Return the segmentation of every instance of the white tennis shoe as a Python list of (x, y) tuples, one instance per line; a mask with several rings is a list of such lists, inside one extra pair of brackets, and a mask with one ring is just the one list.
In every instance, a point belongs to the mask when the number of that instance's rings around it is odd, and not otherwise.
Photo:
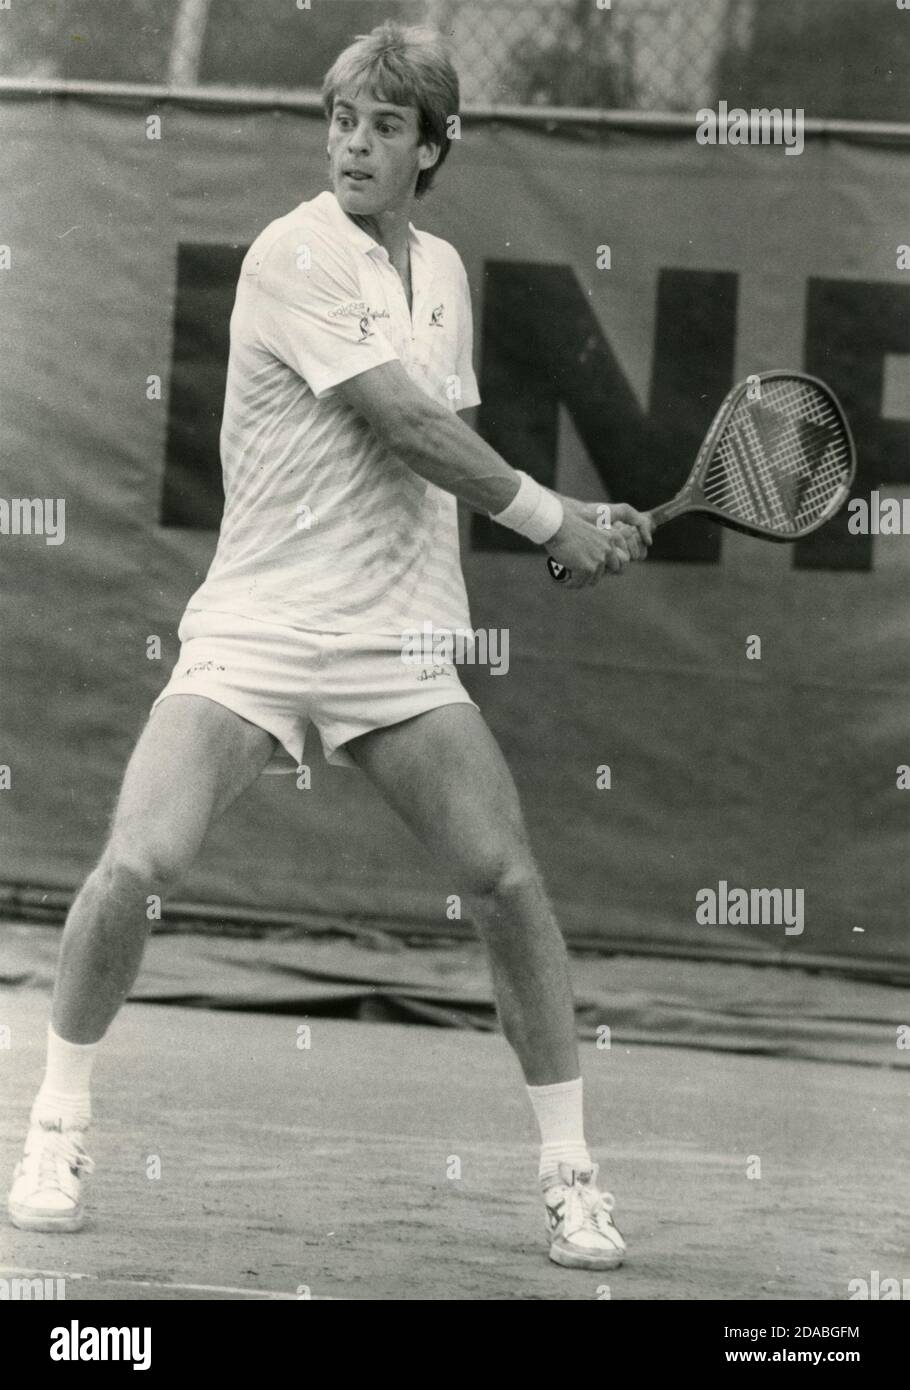
[(576, 1170), (564, 1163), (560, 1163), (558, 1181), (545, 1190), (544, 1196), (548, 1232), (551, 1238), (549, 1258), (563, 1267), (597, 1270), (610, 1269), (621, 1265), (626, 1252), (626, 1245), (611, 1216), (616, 1201), (610, 1192), (601, 1192), (597, 1186), (598, 1168), (596, 1164), (587, 1170)]
[(82, 1146), (84, 1135), (80, 1130), (62, 1128), (62, 1122), (31, 1123), (27, 1136), (23, 1157), (16, 1168), (8, 1201), (9, 1216), (13, 1225), (23, 1230), (45, 1232), (73, 1232), (80, 1229), (85, 1220), (81, 1198), (81, 1181), (83, 1174), (92, 1172), (95, 1165)]

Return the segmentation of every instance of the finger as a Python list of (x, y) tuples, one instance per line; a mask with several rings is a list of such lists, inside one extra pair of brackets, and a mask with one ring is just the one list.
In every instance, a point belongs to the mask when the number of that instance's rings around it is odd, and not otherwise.
[(653, 538), (653, 524), (650, 513), (642, 513), (633, 508), (623, 504), (621, 520), (635, 530), (643, 543), (648, 546)]
[(641, 558), (642, 550), (642, 543), (637, 531), (634, 527), (630, 527), (622, 532), (622, 540), (628, 551), (632, 561), (636, 561)]

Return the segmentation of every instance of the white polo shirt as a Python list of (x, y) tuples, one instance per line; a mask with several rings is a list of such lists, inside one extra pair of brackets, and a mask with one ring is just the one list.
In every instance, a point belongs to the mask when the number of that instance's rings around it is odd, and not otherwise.
[(436, 401), (456, 411), (479, 403), (472, 363), (472, 317), (468, 282), (460, 256), (448, 242), (409, 226), (413, 309), (409, 312), (402, 283), (385, 250), (344, 213), (333, 193), (326, 191), (270, 224), (256, 239), (244, 258), (230, 325), (230, 351), (220, 444), (226, 503), (218, 543), (206, 580), (191, 598), (187, 608), (219, 610), (316, 630), (392, 633), (424, 628), (467, 629), (471, 624), (460, 562), (456, 498), (424, 480), (378, 443), (366, 422), (347, 406), (337, 392), (338, 384), (372, 367), (398, 359), (414, 383)]

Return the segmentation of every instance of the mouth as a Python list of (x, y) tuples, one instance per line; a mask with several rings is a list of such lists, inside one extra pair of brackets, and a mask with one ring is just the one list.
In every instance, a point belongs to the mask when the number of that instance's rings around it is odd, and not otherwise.
[(372, 179), (372, 175), (362, 170), (352, 168), (342, 170), (342, 177), (354, 183), (360, 183), (368, 181)]

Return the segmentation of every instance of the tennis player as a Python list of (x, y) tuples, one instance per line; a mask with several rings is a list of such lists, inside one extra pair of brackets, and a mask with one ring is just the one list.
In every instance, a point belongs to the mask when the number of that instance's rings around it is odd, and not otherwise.
[(552, 1258), (557, 1264), (600, 1270), (619, 1265), (626, 1250), (585, 1140), (581, 1080), (565, 947), (531, 850), (514, 784), (495, 739), (450, 662), (404, 660), (402, 634), (467, 632), (471, 625), (458, 551), (457, 500), (539, 544), (571, 571), (570, 588), (591, 585), (646, 555), (650, 520), (625, 504), (613, 505), (607, 528), (597, 507), (547, 491), (485, 444), (457, 414), (480, 401), (472, 363), (471, 297), (462, 260), (449, 243), (415, 228), (410, 215), (449, 152), (447, 121), (458, 112), (458, 78), (440, 39), (430, 31), (386, 23), (341, 53), (324, 82), (331, 187), (268, 225), (245, 254), (233, 311), (221, 446), (226, 498), (217, 551), (180, 623), (180, 658), (152, 710), (130, 759), (103, 854), (73, 903), (64, 930), (49, 1030), (47, 1066), (8, 1203), (12, 1222), (25, 1230), (74, 1231), (84, 1222), (80, 1179), (94, 1166), (83, 1145), (91, 1116), (90, 1075), (96, 1050), (136, 979), (147, 936), (149, 895), (167, 896), (190, 869), (211, 823), (280, 755), (301, 763), (308, 722), (317, 726), (328, 762), (360, 768), (445, 868), (452, 891), (468, 895), (487, 950), (502, 1028), (520, 1063), (541, 1135), (539, 1174)]

